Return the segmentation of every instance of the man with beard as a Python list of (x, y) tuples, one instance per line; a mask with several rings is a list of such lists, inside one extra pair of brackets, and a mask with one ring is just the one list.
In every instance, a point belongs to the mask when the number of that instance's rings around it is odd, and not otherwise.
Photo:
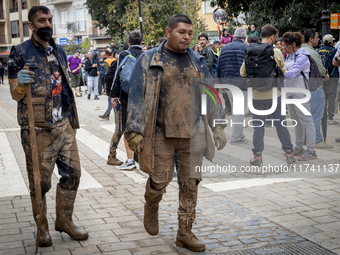
[[(8, 62), (10, 91), (13, 99), (18, 102), (17, 112), (19, 124), (21, 128), (21, 140), (25, 154), (34, 219), (41, 222), (38, 226), (38, 246), (52, 246), (52, 241), (48, 227), (46, 199), (46, 194), (51, 187), (51, 177), (56, 163), (61, 177), (57, 186), (55, 230), (61, 232), (65, 232), (75, 240), (87, 240), (88, 232), (82, 228), (75, 226), (72, 220), (72, 215), (81, 173), (79, 157), (74, 129), (79, 128), (79, 124), (74, 96), (69, 81), (67, 66), (67, 58), (65, 52), (61, 46), (56, 44), (52, 38), (52, 16), (50, 10), (44, 6), (33, 6), (29, 12), (28, 17), (28, 25), (32, 32), (32, 38), (16, 46), (12, 47)], [(41, 219), (37, 218), (39, 209), (37, 207), (33, 171), (33, 162), (27, 106), (26, 89), (26, 84), (32, 84), (28, 87), (31, 91), (32, 97), (40, 176), (43, 215), (39, 215)], [(29, 70), (24, 70), (24, 65), (29, 66)]]

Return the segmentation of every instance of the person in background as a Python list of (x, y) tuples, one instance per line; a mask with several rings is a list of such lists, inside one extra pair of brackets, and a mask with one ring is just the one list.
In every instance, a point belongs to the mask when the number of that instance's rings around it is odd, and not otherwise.
[[(310, 53), (301, 46), (304, 41), (304, 38), (300, 32), (286, 32), (282, 37), (282, 46), (287, 53), (286, 64), (286, 69), (284, 87), (290, 87), (305, 88), (304, 80), (301, 72), (303, 72), (306, 77), (309, 77), (310, 69), (310, 63), (309, 59)], [(297, 156), (297, 160), (304, 161), (310, 160), (318, 158), (314, 149), (316, 133), (313, 119), (311, 115), (306, 115), (294, 104), (288, 104), (288, 110), (291, 119), (296, 120), (297, 124), (294, 129), (295, 135), (295, 147), (292, 155)], [(288, 98), (294, 99), (305, 98), (304, 94), (295, 92), (287, 93)], [(302, 104), (310, 113), (311, 111), (310, 101)], [(306, 136), (306, 141), (307, 149), (302, 148)]]
[(219, 41), (214, 41), (213, 43), (216, 49), (216, 50), (215, 54), (216, 52), (219, 57), (220, 54), (220, 48), (219, 48), (221, 44), (220, 43)]
[(105, 70), (104, 65), (106, 57), (104, 52), (101, 52), (100, 55), (100, 57), (98, 61), (99, 63), (99, 70), (100, 72), (98, 86), (98, 93), (99, 95), (103, 95), (104, 94), (105, 86)]
[(197, 44), (193, 46), (192, 49), (196, 52), (198, 53), (199, 51), (199, 46)]
[(221, 40), (221, 44), (225, 45), (232, 42), (234, 39), (235, 38), (231, 35), (229, 33), (228, 29), (224, 28), (226, 29), (223, 29), (223, 33), (222, 33), (223, 35)]
[(248, 45), (252, 43), (260, 43), (260, 39), (258, 37), (254, 36), (248, 36), (246, 40), (246, 42)]
[(0, 64), (0, 78), (1, 80), (0, 85), (1, 83), (4, 84), (3, 79), (4, 74), (6, 69), (3, 65), (1, 61)]
[(257, 26), (255, 23), (252, 23), (250, 26), (251, 31), (250, 32), (249, 36), (255, 36), (259, 38), (260, 35), (258, 31), (256, 30)]
[(119, 51), (118, 47), (115, 45), (115, 41), (113, 38), (110, 44), (111, 45), (110, 48), (112, 52), (114, 52)]
[[(330, 149), (334, 147), (330, 144), (324, 143), (323, 137), (321, 133), (321, 121), (324, 114), (324, 110), (326, 105), (325, 94), (322, 84), (315, 91), (311, 91), (311, 97), (310, 102), (311, 112), (315, 127), (316, 133), (316, 138), (315, 142), (314, 149)], [(317, 66), (322, 78), (326, 78), (328, 80), (329, 77), (323, 64), (320, 56), (314, 48), (318, 45), (319, 41), (320, 41), (318, 33), (313, 29), (306, 29), (304, 32), (304, 43), (301, 47), (307, 51), (315, 62), (316, 62)]]
[(90, 100), (92, 89), (94, 90), (94, 98), (95, 100), (99, 100), (98, 93), (98, 81), (100, 72), (98, 68), (99, 64), (98, 63), (98, 59), (94, 59), (93, 56), (92, 52), (89, 51), (87, 54), (87, 57), (85, 61), (85, 70), (88, 74), (87, 85), (88, 83), (87, 99)]
[(78, 51), (76, 51), (74, 55), (69, 57), (68, 60), (68, 70), (70, 73), (71, 83), (74, 94), (78, 97), (80, 97), (83, 95), (79, 93), (80, 78), (81, 80), (80, 70), (82, 66), (80, 56), (80, 52)]
[(215, 56), (214, 51), (208, 46), (209, 42), (208, 39), (208, 34), (204, 33), (200, 33), (198, 36), (199, 44), (201, 47), (201, 49), (200, 54), (204, 56), (206, 61), (212, 77), (215, 77), (214, 70), (213, 65), (214, 67)]
[(286, 53), (281, 45), (282, 43), (282, 38), (280, 37), (276, 39), (275, 42), (275, 47), (278, 48), (282, 53), (285, 60), (287, 56), (287, 53)]

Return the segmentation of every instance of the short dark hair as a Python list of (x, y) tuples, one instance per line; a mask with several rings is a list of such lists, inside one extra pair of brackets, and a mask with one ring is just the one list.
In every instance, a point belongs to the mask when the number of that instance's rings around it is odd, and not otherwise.
[(299, 32), (285, 32), (282, 37), (282, 41), (286, 43), (284, 44), (291, 45), (295, 42), (297, 48), (300, 48), (303, 42), (303, 37), (301, 33)]
[(200, 33), (198, 36), (198, 39), (199, 41), (201, 37), (205, 37), (207, 41), (208, 39), (208, 34), (203, 32), (204, 33)]
[(261, 30), (261, 38), (267, 38), (273, 35), (277, 35), (278, 34), (278, 30), (275, 27), (268, 24), (266, 25), (264, 25)]
[(314, 38), (316, 33), (315, 29), (307, 29), (305, 30), (303, 36), (304, 34), (304, 42), (307, 43), (309, 42), (309, 38)]
[(217, 40), (213, 42), (213, 44), (217, 44), (217, 42), (220, 46), (220, 41), (217, 41)]
[(254, 25), (256, 30), (257, 27), (257, 24), (255, 23), (251, 23), (250, 26)]
[(109, 55), (107, 56), (112, 56), (113, 54), (112, 50), (109, 48), (108, 47), (105, 51), (105, 54)]
[(123, 46), (123, 49), (121, 50), (127, 50), (129, 47), (129, 45), (127, 41), (126, 41)]
[(141, 45), (143, 38), (143, 37), (139, 30), (134, 30), (132, 31), (131, 31), (128, 37), (129, 44), (132, 45)]
[(176, 28), (178, 23), (184, 23), (192, 25), (192, 22), (188, 16), (182, 14), (178, 14), (176, 15), (169, 20), (168, 25), (167, 27), (171, 29), (172, 30)]
[(75, 53), (79, 53), (80, 55), (80, 51), (78, 50), (76, 51), (75, 52)]
[(33, 6), (30, 10), (28, 14), (28, 19), (30, 22), (34, 22), (33, 21), (36, 15), (36, 12), (40, 11), (41, 12), (45, 14), (46, 14), (50, 13), (50, 9), (45, 6)]
[(275, 40), (275, 44), (280, 41), (281, 42), (282, 42), (282, 38), (280, 37)]
[(254, 36), (249, 36), (247, 37), (247, 41), (250, 45), (250, 43), (260, 43), (260, 41), (258, 37)]

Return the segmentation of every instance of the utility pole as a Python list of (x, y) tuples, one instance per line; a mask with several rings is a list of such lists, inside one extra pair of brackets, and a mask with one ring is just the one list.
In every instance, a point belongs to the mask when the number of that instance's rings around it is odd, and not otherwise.
[(121, 39), (120, 43), (121, 51), (123, 50), (124, 44), (123, 39), (123, 35), (122, 20), (122, 11), (121, 0), (119, 0), (120, 16), (120, 39)]
[(140, 31), (141, 33), (143, 38), (142, 43), (143, 47), (145, 45), (143, 33), (142, 18), (141, 8), (141, 4), (140, 0), (138, 0), (139, 11), (139, 15)]
[(329, 12), (327, 8), (327, 0), (323, 0), (323, 7), (321, 21), (322, 19), (322, 37), (321, 39), (327, 34), (329, 33), (330, 21)]

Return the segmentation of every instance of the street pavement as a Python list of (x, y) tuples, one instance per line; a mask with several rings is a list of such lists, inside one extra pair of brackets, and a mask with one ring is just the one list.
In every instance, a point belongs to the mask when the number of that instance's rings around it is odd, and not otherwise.
[[(340, 125), (328, 125), (327, 142), (333, 145), (333, 150), (317, 150), (318, 159), (307, 162), (298, 162), (295, 166), (295, 172), (285, 173), (278, 172), (270, 173), (205, 173), (199, 188), (196, 223), (192, 231), (206, 244), (207, 250), (204, 254), (340, 254), (340, 191), (339, 166), (340, 144), (333, 140), (340, 136)], [(82, 176), (75, 207), (73, 219), (75, 223), (89, 231), (90, 238), (85, 241), (74, 241), (65, 234), (54, 231), (55, 209), (55, 193), (58, 176), (56, 168), (52, 180), (52, 189), (47, 193), (48, 218), (53, 245), (46, 248), (39, 248), (39, 254), (57, 255), (74, 254), (196, 254), (175, 245), (177, 228), (178, 186), (175, 178), (168, 188), (160, 205), (159, 217), (160, 225), (160, 234), (156, 236), (148, 236), (143, 226), (144, 187), (148, 176), (139, 170), (131, 171), (121, 171), (116, 167), (106, 164), (110, 139), (114, 130), (113, 114), (108, 122), (97, 117), (105, 112), (107, 105), (107, 97), (102, 95), (98, 101), (93, 100), (93, 94), (91, 101), (84, 97), (76, 98), (81, 127), (77, 132), (78, 145), (82, 169)], [(20, 133), (16, 118), (16, 102), (11, 99), (7, 79), (0, 88), (0, 254), (34, 254), (36, 226), (33, 217), (29, 195), (24, 153), (20, 141)], [(247, 165), (252, 155), (252, 127), (246, 127), (243, 132), (250, 143), (235, 145), (227, 144), (225, 149), (216, 153), (214, 165), (230, 165), (238, 170)], [(266, 129), (265, 139), (264, 164), (285, 165), (285, 159), (274, 127)], [(125, 161), (126, 157), (123, 141), (118, 145), (118, 158)], [(224, 131), (230, 139), (231, 128), (227, 127)], [(340, 120), (340, 113), (336, 113), (335, 119)], [(291, 135), (294, 141), (293, 129), (289, 128)], [(310, 170), (313, 166), (320, 171)]]

